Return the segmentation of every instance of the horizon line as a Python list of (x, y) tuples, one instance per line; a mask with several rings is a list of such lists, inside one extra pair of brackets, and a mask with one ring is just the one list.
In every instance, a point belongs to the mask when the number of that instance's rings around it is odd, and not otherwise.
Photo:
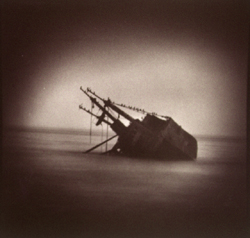
[[(67, 132), (67, 133), (72, 132), (86, 132), (85, 133), (90, 131), (90, 128), (68, 127), (58, 127), (42, 126), (14, 125), (3, 125), (2, 127), (3, 131), (6, 130), (22, 130), (35, 131), (54, 132), (58, 133)], [(221, 139), (225, 138), (238, 139), (247, 139), (247, 135), (233, 135), (213, 134), (191, 134), (196, 138), (203, 139), (212, 138), (210, 137)], [(101, 127), (99, 128), (92, 128), (92, 131), (94, 134), (99, 133), (103, 130), (102, 129)], [(111, 128), (111, 132), (114, 133), (116, 133), (112, 130)], [(105, 129), (106, 131), (106, 127), (105, 125)]]

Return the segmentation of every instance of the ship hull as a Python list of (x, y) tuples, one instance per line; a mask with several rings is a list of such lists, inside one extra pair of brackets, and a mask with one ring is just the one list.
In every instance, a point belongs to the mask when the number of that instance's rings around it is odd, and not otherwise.
[(118, 142), (121, 152), (128, 155), (132, 156), (153, 157), (157, 157), (167, 159), (179, 159), (192, 160), (196, 159), (197, 155), (197, 143), (196, 139), (180, 127), (173, 119), (163, 120), (151, 115), (147, 115), (144, 120), (140, 123), (136, 122), (132, 122), (128, 127), (126, 131), (119, 136)]

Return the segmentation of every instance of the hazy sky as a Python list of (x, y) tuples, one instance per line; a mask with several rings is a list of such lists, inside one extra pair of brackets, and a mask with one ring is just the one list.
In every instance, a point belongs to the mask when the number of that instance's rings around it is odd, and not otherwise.
[(35, 4), (28, 1), (8, 1), (4, 5), (2, 17), (2, 32), (3, 118), (4, 124), (68, 128), (89, 128), (89, 115), (78, 109), (80, 103), (90, 109), (90, 102), (79, 89), (89, 87), (105, 98), (109, 97), (116, 102), (139, 107), (171, 117), (186, 130), (193, 134), (244, 135), (246, 130), (246, 94), (248, 43), (248, 30), (246, 1), (167, 1), (71, 1), (67, 4), (49, 3), (50, 1)]

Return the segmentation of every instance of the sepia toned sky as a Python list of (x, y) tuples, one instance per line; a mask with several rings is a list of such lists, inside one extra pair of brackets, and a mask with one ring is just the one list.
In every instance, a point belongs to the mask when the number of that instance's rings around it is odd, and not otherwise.
[(89, 128), (89, 115), (78, 109), (79, 103), (90, 109), (90, 103), (79, 88), (91, 87), (96, 93), (105, 98), (110, 97), (113, 101), (141, 108), (171, 117), (187, 131), (194, 134), (243, 136), (246, 130), (246, 115), (248, 40), (247, 8), (246, 1), (226, 1), (222, 0), (206, 1), (172, 1), (168, 0), (144, 1), (89, 1), (63, 1), (59, 4), (55, 1), (36, 1), (22, 0), (20, 1), (8, 1), (3, 5), (2, 20), (2, 85), (3, 121), (4, 125), (12, 125), (67, 128)]

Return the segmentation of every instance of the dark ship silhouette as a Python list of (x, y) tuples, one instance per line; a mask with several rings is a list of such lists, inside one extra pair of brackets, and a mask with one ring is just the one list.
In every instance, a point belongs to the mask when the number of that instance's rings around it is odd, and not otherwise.
[[(92, 103), (91, 110), (87, 110), (80, 105), (79, 108), (85, 111), (98, 119), (96, 125), (98, 126), (103, 122), (109, 125), (116, 135), (108, 139), (88, 150), (84, 153), (87, 153), (91, 151), (112, 139), (118, 136), (118, 140), (112, 149), (105, 153), (114, 153), (123, 154), (128, 156), (162, 158), (168, 160), (176, 159), (185, 160), (194, 160), (197, 156), (197, 142), (195, 138), (179, 126), (171, 117), (165, 116), (160, 116), (155, 113), (149, 113), (141, 109), (133, 107), (128, 107), (123, 104), (117, 104), (109, 99), (106, 100), (100, 97), (88, 87), (86, 91), (81, 86), (80, 89), (88, 96)], [(147, 115), (141, 120), (135, 119), (124, 111), (119, 108), (121, 107), (125, 107)], [(102, 112), (101, 116), (96, 115), (91, 111), (94, 105), (98, 107)], [(127, 126), (126, 126), (120, 121), (120, 115), (131, 123)], [(113, 115), (115, 111), (117, 117)]]

